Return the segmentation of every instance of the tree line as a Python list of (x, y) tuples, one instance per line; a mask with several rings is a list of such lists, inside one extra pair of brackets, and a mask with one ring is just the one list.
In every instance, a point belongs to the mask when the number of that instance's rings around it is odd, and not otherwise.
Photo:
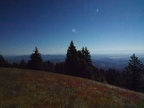
[(82, 49), (81, 50), (77, 50), (73, 42), (74, 41), (71, 41), (69, 47), (68, 46), (66, 57), (64, 62), (57, 63), (55, 64), (49, 61), (43, 61), (40, 53), (39, 52), (37, 47), (35, 47), (35, 49), (31, 55), (30, 56), (30, 61), (29, 59), (26, 63), (24, 60), (22, 60), (18, 63), (14, 62), (15, 63), (10, 63), (4, 59), (4, 58), (1, 54), (0, 57), (0, 67), (20, 68), (25, 69), (40, 70), (49, 72), (53, 72), (62, 74), (75, 76), (79, 77), (86, 78), (113, 85), (129, 89), (137, 91), (142, 92), (144, 93), (144, 66), (142, 63), (134, 53), (132, 56), (131, 56), (127, 65), (123, 71), (120, 71), (113, 68), (114, 69), (103, 70), (105, 69), (100, 69), (92, 65), (91, 56), (89, 50), (88, 51), (87, 47), (82, 47)]

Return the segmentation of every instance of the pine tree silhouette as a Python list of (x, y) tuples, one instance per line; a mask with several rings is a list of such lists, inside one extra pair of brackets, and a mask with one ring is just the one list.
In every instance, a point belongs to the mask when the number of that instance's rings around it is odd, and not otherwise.
[(134, 53), (130, 58), (128, 64), (128, 65), (125, 69), (124, 71), (125, 81), (127, 87), (133, 90), (138, 90), (140, 85), (140, 82), (142, 78), (142, 74), (144, 74), (142, 72), (143, 68), (143, 64), (141, 62), (138, 58), (137, 55), (136, 57)]
[(87, 78), (91, 78), (92, 70), (92, 66), (91, 57), (89, 52), (86, 47), (84, 48), (83, 46), (82, 50), (79, 50), (77, 51), (75, 46), (74, 45), (73, 41), (71, 41), (70, 45), (67, 51), (65, 62), (65, 73), (71, 75), (81, 77)]
[(38, 70), (42, 70), (42, 59), (37, 47), (35, 47), (34, 53), (31, 54), (30, 59), (28, 62), (28, 67), (29, 69)]
[(71, 41), (70, 45), (67, 51), (65, 62), (65, 73), (69, 75), (72, 75), (77, 76), (78, 69), (77, 65), (78, 67), (77, 63), (78, 65), (77, 52), (76, 47), (74, 45), (73, 41)]

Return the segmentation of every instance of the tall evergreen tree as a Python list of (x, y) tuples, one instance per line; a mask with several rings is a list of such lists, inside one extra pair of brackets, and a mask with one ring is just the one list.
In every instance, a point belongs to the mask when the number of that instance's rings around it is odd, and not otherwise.
[(78, 71), (78, 76), (80, 77), (87, 78), (91, 78), (90, 70), (89, 66), (84, 57), (84, 56), (81, 51), (76, 52), (78, 53), (78, 57), (77, 55), (78, 59), (78, 64), (77, 62)]
[(82, 53), (85, 60), (89, 66), (92, 66), (91, 57), (89, 50), (88, 51), (87, 47), (83, 48), (85, 47), (82, 47)]
[(43, 61), (43, 70), (49, 72), (54, 72), (54, 64), (53, 63), (49, 61), (45, 61), (44, 63)]
[(106, 72), (106, 79), (107, 83), (118, 86), (120, 85), (120, 72), (118, 70), (112, 69), (108, 69)]
[(5, 65), (5, 60), (3, 56), (1, 54), (0, 57), (0, 67), (4, 67)]
[(89, 51), (86, 46), (85, 49), (83, 46), (82, 48), (81, 53), (82, 57), (81, 55), (82, 59), (81, 64), (82, 64), (83, 72), (82, 70), (83, 75), (82, 73), (83, 77), (87, 78), (91, 78), (92, 77), (93, 65), (92, 67), (91, 56)]
[(24, 60), (21, 60), (19, 64), (19, 68), (25, 69), (27, 64)]
[(67, 51), (65, 62), (65, 73), (71, 75), (77, 76), (77, 72), (78, 70), (77, 67), (78, 69), (77, 65), (78, 61), (77, 56), (77, 51), (75, 46), (74, 45), (73, 41), (71, 41), (70, 45)]
[(12, 67), (12, 65), (6, 60), (4, 58), (1, 54), (0, 57), (0, 67)]
[(142, 79), (142, 75), (143, 73), (142, 72), (143, 68), (143, 64), (141, 62), (138, 58), (137, 55), (136, 57), (134, 53), (130, 58), (128, 64), (129, 65), (125, 68), (124, 73), (124, 80), (127, 88), (129, 88), (133, 90), (139, 90), (140, 89), (139, 86), (140, 88), (140, 83)]
[(28, 67), (29, 69), (38, 70), (42, 70), (42, 61), (41, 54), (39, 52), (37, 47), (35, 47), (34, 53), (31, 54), (30, 59), (28, 62)]
[(55, 66), (55, 70), (54, 68), (55, 73), (65, 74), (65, 68), (64, 70), (65, 66), (64, 68), (65, 64), (64, 62), (59, 62), (61, 63), (56, 63)]
[(91, 78), (92, 70), (92, 66), (91, 57), (89, 52), (86, 47), (84, 48), (83, 46), (82, 50), (79, 50), (77, 51), (75, 46), (74, 45), (73, 41), (71, 41), (70, 45), (67, 51), (65, 63), (65, 73), (71, 75), (81, 77), (87, 78)]

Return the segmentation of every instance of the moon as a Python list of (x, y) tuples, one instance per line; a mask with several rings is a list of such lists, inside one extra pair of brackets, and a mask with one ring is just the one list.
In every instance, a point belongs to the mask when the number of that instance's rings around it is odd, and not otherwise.
[(76, 31), (76, 29), (73, 28), (72, 31), (74, 34)]
[(100, 9), (96, 9), (96, 12), (100, 11), (98, 10)]

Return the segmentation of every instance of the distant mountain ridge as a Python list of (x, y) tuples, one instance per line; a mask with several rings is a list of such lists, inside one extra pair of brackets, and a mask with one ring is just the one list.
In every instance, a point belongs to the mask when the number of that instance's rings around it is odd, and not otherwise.
[(102, 59), (93, 60), (93, 65), (99, 68), (105, 69), (114, 68), (119, 70), (123, 70), (127, 64), (128, 63), (128, 59), (119, 59), (105, 58), (100, 58)]
[[(45, 61), (50, 61), (56, 63), (57, 62), (61, 62), (65, 60), (65, 55), (59, 54), (57, 55), (41, 55), (44, 62)], [(4, 56), (4, 58), (8, 61), (12, 63), (13, 62), (20, 62), (21, 60), (25, 60), (26, 62), (30, 59), (30, 55), (21, 55), (17, 56)]]
[[(92, 61), (94, 66), (98, 67), (99, 68), (105, 69), (114, 68), (120, 70), (122, 70), (128, 65), (129, 57), (114, 58), (106, 57), (107, 58), (93, 59)], [(144, 65), (144, 57), (139, 57), (139, 59)]]
[[(97, 67), (97, 68), (101, 68), (105, 69), (114, 68), (119, 70), (123, 70), (125, 66), (127, 66), (129, 58), (128, 56), (117, 57), (113, 56), (97, 55), (92, 55), (92, 61), (93, 65)], [(65, 61), (65, 55), (59, 54), (55, 55), (42, 55), (43, 62), (44, 61), (50, 61), (54, 63), (62, 62)], [(30, 58), (30, 56), (28, 55), (21, 55), (19, 56), (4, 56), (4, 58), (8, 61), (12, 63), (13, 62), (20, 62), (21, 60), (25, 60), (27, 62)], [(140, 59), (143, 64), (144, 62), (144, 57), (139, 57), (139, 61)]]

